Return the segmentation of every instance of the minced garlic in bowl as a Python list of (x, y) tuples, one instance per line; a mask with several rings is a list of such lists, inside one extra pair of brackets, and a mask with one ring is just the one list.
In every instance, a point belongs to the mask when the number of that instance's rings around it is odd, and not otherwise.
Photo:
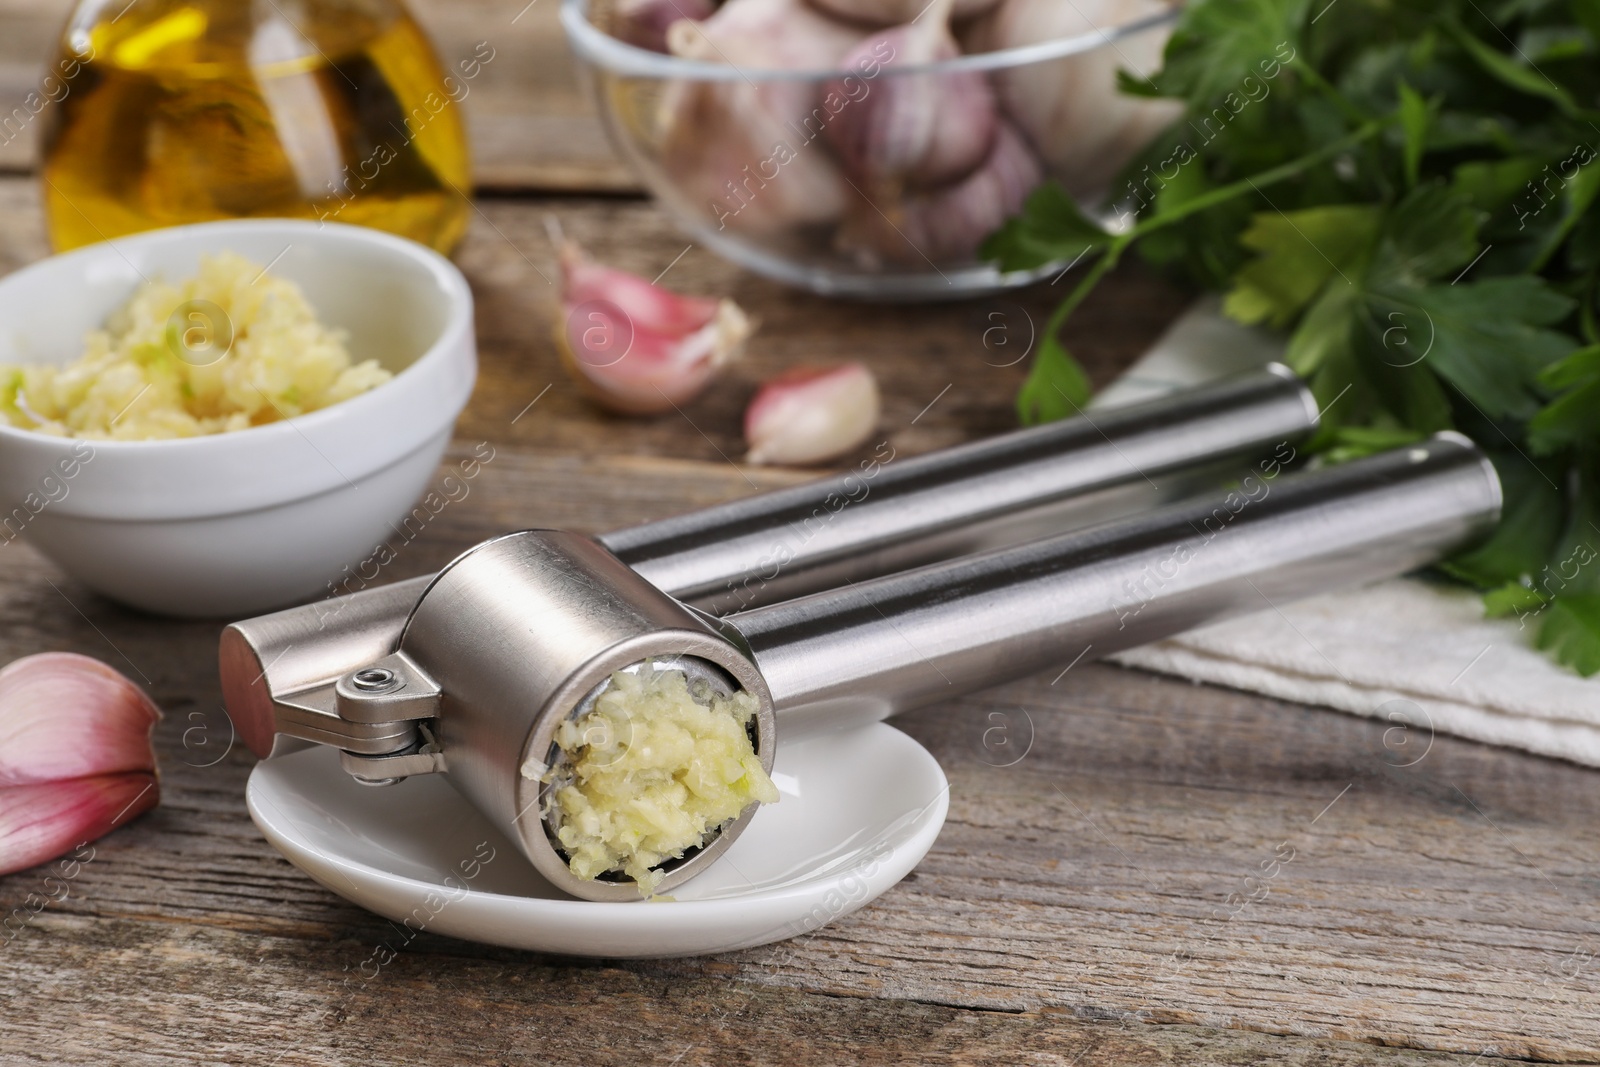
[[(644, 667), (635, 672), (615, 672), (588, 712), (559, 726), (554, 741), (564, 758), (548, 802), (558, 841), (574, 874), (587, 880), (615, 871), (632, 879), (647, 896), (665, 875), (656, 867), (706, 843), (721, 827), (754, 803), (776, 803), (779, 795), (753, 747), (748, 727), (758, 708), (756, 697), (741, 691), (729, 696), (708, 692), (692, 693), (684, 672)], [(531, 761), (522, 774), (552, 780), (543, 767)]]
[(100, 440), (147, 440), (189, 437), (241, 430), (325, 408), (386, 382), (393, 376), (373, 359), (352, 365), (343, 332), (322, 325), (297, 285), (238, 255), (226, 252), (202, 258), (197, 276), (175, 284), (159, 280), (147, 282), (97, 330), (86, 335), (84, 354), (70, 365), (0, 366), (0, 423), (53, 435)]

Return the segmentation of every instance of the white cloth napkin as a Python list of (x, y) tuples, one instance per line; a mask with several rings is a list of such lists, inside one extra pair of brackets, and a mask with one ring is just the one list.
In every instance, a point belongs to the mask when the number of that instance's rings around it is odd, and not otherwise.
[[(1392, 763), (1414, 763), (1425, 755), (1436, 731), (1600, 767), (1600, 679), (1587, 680), (1555, 664), (1531, 646), (1533, 623), (1524, 627), (1515, 619), (1485, 619), (1479, 598), (1471, 591), (1409, 577), (1283, 605), (1281, 613), (1265, 612), (1218, 624), (1113, 656), (1113, 662), (1381, 719), (1393, 725), (1382, 735)], [(1161, 395), (1277, 358), (1283, 346), (1269, 335), (1232, 324), (1221, 316), (1215, 301), (1207, 299), (1188, 311), (1138, 363), (1096, 399), (1096, 406), (1111, 406)]]

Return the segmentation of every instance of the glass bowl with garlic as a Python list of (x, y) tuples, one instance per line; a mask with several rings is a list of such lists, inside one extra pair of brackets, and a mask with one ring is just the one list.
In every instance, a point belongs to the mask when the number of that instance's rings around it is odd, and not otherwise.
[(870, 299), (930, 300), (1002, 290), (1053, 275), (1067, 264), (1005, 274), (983, 260), (979, 246), (1045, 181), (1056, 180), (1089, 211), (1108, 218), (1125, 197), (1112, 187), (1119, 172), (1181, 112), (1177, 102), (1122, 93), (1117, 76), (1139, 79), (1158, 69), (1177, 9), (1163, 0), (592, 0), (563, 0), (562, 20), (615, 144), (684, 230), (727, 258), (763, 275), (824, 294)]

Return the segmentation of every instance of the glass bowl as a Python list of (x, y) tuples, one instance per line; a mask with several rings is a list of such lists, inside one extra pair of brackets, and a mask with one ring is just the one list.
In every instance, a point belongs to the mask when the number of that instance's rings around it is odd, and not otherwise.
[[(827, 295), (880, 300), (935, 300), (997, 292), (1055, 275), (1065, 262), (1025, 272), (1002, 272), (979, 257), (979, 242), (1019, 209), (1028, 191), (1047, 179), (1058, 180), (1088, 212), (1109, 215), (1110, 205), (1130, 198), (1108, 187), (1127, 163), (1181, 112), (1177, 103), (1116, 93), (1118, 69), (1143, 77), (1157, 69), (1177, 11), (1162, 0), (1088, 0), (1051, 9), (1049, 16), (1072, 31), (1047, 41), (916, 65), (847, 61), (845, 69), (813, 71), (754, 69), (723, 53), (728, 63), (689, 59), (637, 47), (605, 32), (611, 9), (607, 0), (563, 0), (562, 23), (616, 147), (685, 232), (724, 257), (767, 277)], [(934, 185), (875, 178), (860, 146), (881, 146), (932, 109), (935, 123), (952, 126), (951, 108), (991, 93), (997, 118), (977, 168)], [(957, 27), (957, 37), (978, 32), (970, 21)], [(1096, 12), (1117, 24), (1095, 26)]]

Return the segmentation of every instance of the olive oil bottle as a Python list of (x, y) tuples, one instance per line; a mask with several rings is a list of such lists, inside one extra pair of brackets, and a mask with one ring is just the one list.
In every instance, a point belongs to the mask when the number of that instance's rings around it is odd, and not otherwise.
[(411, 238), (447, 253), (461, 239), (470, 211), (470, 166), (460, 104), (485, 58), (465, 61), (447, 77), (425, 35), (397, 0), (82, 0), (66, 25), (53, 66), (65, 88), (42, 118), (42, 188), (50, 237), (58, 251), (166, 225), (233, 217), (288, 216), (370, 226)]

